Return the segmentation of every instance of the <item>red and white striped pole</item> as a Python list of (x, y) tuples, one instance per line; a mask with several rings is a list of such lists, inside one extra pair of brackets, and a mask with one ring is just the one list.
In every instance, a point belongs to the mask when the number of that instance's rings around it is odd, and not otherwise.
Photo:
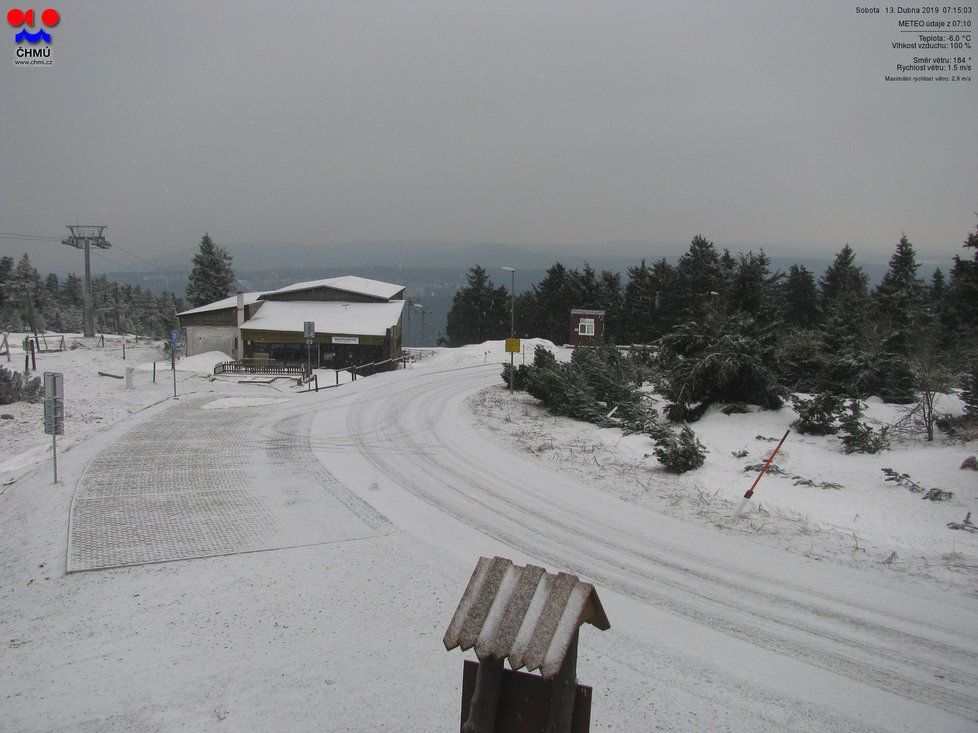
[(755, 488), (768, 469), (790, 432), (790, 429), (786, 431), (751, 486), (747, 491), (731, 518), (738, 519), (746, 506), (747, 503), (752, 496)]

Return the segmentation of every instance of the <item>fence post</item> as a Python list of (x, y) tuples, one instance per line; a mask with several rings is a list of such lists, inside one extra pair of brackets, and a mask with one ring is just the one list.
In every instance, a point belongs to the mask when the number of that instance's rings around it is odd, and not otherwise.
[(154, 361), (153, 364), (153, 382), (155, 385), (156, 381), (156, 361)]

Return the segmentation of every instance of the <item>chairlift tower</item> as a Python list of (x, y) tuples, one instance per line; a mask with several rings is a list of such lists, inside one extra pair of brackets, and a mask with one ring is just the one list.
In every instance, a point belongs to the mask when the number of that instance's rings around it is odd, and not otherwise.
[(67, 225), (71, 235), (62, 240), (62, 244), (84, 250), (85, 273), (83, 294), (84, 312), (84, 337), (95, 337), (95, 322), (92, 298), (91, 280), (90, 249), (93, 246), (103, 249), (108, 249), (112, 245), (104, 238), (104, 230), (108, 227), (97, 225)]

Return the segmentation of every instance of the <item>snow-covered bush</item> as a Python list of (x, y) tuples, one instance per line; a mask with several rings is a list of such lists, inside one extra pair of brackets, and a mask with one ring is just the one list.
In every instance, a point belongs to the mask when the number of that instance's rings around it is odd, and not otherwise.
[[(513, 386), (515, 390), (524, 390), (526, 386), (527, 366), (522, 364), (515, 367), (515, 373), (513, 376)], [(501, 373), (501, 379), (507, 387), (510, 383), (511, 372), (514, 368), (508, 363), (503, 363), (503, 369)]]
[(859, 421), (857, 411), (853, 408), (853, 412), (842, 419), (842, 434), (840, 438), (847, 454), (860, 453), (875, 454), (889, 447), (888, 426), (883, 426), (877, 430), (867, 424)]
[(41, 379), (37, 377), (31, 378), (25, 376), (16, 371), (12, 371), (0, 366), (0, 404), (10, 404), (21, 401), (35, 403), (41, 400), (43, 396), (43, 385)]
[(816, 435), (828, 435), (838, 433), (841, 426), (839, 422), (846, 413), (846, 408), (842, 397), (828, 392), (823, 392), (809, 399), (801, 398), (797, 396), (792, 397), (792, 407), (798, 415), (798, 419), (790, 426), (800, 433)]
[(556, 412), (573, 418), (598, 424), (605, 422), (609, 413), (614, 409), (619, 421), (644, 422), (648, 414), (647, 398), (640, 391), (642, 370), (638, 361), (620, 352), (612, 345), (576, 349), (570, 363), (558, 363), (549, 350), (536, 350), (533, 366), (527, 368), (525, 380), (527, 392)]
[(667, 428), (660, 426), (656, 440), (654, 452), (657, 459), (664, 467), (668, 471), (679, 474), (699, 467), (704, 463), (706, 450), (689, 427), (684, 425), (677, 436)]
[(710, 404), (721, 402), (744, 402), (772, 409), (781, 408), (786, 391), (779, 382), (775, 367), (776, 359), (774, 337), (760, 328), (754, 320), (741, 313), (725, 317), (714, 315), (707, 317), (703, 322), (691, 321), (677, 327), (661, 339), (661, 361), (666, 373), (662, 393), (674, 403), (667, 412), (671, 420), (687, 420), (699, 418)]

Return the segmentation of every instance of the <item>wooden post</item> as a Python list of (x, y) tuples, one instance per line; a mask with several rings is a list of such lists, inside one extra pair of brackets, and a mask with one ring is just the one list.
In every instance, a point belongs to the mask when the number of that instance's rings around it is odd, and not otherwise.
[(551, 702), (546, 733), (569, 733), (571, 729), (576, 690), (576, 664), (577, 660), (579, 629), (574, 634), (566, 656), (560, 670), (553, 679)]
[(468, 717), (462, 728), (462, 733), (494, 733), (503, 673), (503, 659), (494, 659), (488, 658), (480, 661), (477, 675), (475, 691), (472, 698)]
[(155, 385), (156, 381), (156, 363), (154, 360), (153, 365), (153, 382)]

